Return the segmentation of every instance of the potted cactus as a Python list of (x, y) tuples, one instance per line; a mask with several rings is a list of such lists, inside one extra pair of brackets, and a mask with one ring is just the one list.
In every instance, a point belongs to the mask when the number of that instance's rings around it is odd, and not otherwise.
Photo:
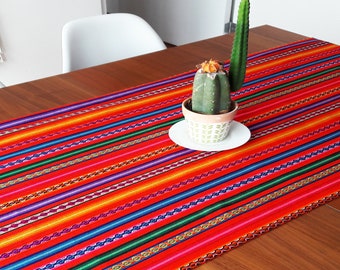
[(227, 137), (231, 123), (235, 115), (238, 108), (237, 103), (231, 100), (231, 92), (237, 91), (241, 88), (245, 78), (248, 49), (249, 15), (250, 4), (248, 0), (241, 0), (238, 12), (238, 17), (231, 55), (229, 73), (224, 69), (222, 64), (215, 60), (206, 61), (199, 65), (194, 78), (192, 97), (185, 100), (182, 104), (182, 111), (188, 125), (189, 131), (189, 135), (194, 142), (202, 144), (219, 142)]

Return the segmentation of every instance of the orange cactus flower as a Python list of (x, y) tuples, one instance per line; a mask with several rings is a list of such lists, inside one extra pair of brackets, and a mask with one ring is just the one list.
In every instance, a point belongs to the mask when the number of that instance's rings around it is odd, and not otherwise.
[(218, 61), (210, 59), (209, 61), (206, 61), (202, 63), (197, 66), (199, 68), (205, 73), (215, 73), (223, 70), (223, 66)]

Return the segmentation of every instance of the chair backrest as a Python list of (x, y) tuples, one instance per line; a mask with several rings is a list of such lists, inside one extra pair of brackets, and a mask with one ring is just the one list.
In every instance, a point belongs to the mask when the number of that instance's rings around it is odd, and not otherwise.
[(67, 72), (88, 67), (102, 64), (118, 60), (161, 50), (166, 48), (165, 44), (151, 26), (144, 20), (136, 15), (125, 13), (114, 13), (110, 14), (88, 17), (74, 20), (64, 25), (62, 32), (62, 48), (63, 72)]

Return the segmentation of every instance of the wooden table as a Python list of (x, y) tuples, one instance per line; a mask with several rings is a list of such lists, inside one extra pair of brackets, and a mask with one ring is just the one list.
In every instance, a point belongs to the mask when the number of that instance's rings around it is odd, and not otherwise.
[[(106, 94), (119, 89), (130, 87), (167, 77), (194, 69), (196, 65), (206, 59), (213, 58), (221, 60), (229, 59), (233, 38), (232, 34), (210, 39), (146, 55), (78, 71), (29, 82), (2, 89), (0, 99), (0, 121), (21, 116), (62, 105), (87, 99)], [(303, 36), (292, 33), (268, 26), (253, 28), (250, 33), (249, 53), (257, 52), (266, 49), (302, 39)]]
[[(129, 87), (157, 80), (193, 69), (197, 63), (210, 58), (225, 60), (229, 58), (233, 38), (231, 34), (168, 49), (163, 51), (69, 73), (20, 84), (5, 88), (0, 90), (0, 121), (7, 120), (44, 110), (110, 93), (115, 90)], [(337, 269), (340, 265), (340, 212), (340, 200), (338, 199), (319, 208), (246, 244), (235, 249), (200, 267), (201, 270), (216, 269)], [(249, 54), (255, 52), (303, 39), (303, 36), (269, 26), (261, 26), (250, 30)]]

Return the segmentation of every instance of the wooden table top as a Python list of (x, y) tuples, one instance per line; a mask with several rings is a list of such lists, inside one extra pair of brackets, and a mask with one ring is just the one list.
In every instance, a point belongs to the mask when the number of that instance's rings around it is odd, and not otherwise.
[[(22, 116), (36, 112), (110, 93), (115, 90), (126, 88), (161, 79), (194, 69), (196, 65), (207, 59), (213, 58), (221, 61), (229, 59), (233, 38), (232, 34), (214, 38), (177, 47), (170, 48), (166, 50), (128, 59), (60, 75), (54, 76), (1, 89), (0, 102), (0, 121)], [(256, 52), (287, 43), (303, 39), (304, 36), (292, 33), (268, 26), (253, 28), (250, 32), (249, 53)]]
[[(51, 77), (7, 87), (0, 90), (0, 122), (67, 104), (107, 94), (113, 91), (138, 85), (161, 79), (193, 69), (199, 63), (210, 58), (225, 60), (229, 59), (233, 38), (232, 34), (222, 36), (181, 46), (150, 54)], [(200, 267), (201, 270), (222, 269), (337, 269), (340, 265), (340, 200), (339, 199), (317, 209), (237, 248)], [(303, 39), (304, 36), (269, 26), (262, 26), (251, 29), (249, 40), (249, 54)]]

